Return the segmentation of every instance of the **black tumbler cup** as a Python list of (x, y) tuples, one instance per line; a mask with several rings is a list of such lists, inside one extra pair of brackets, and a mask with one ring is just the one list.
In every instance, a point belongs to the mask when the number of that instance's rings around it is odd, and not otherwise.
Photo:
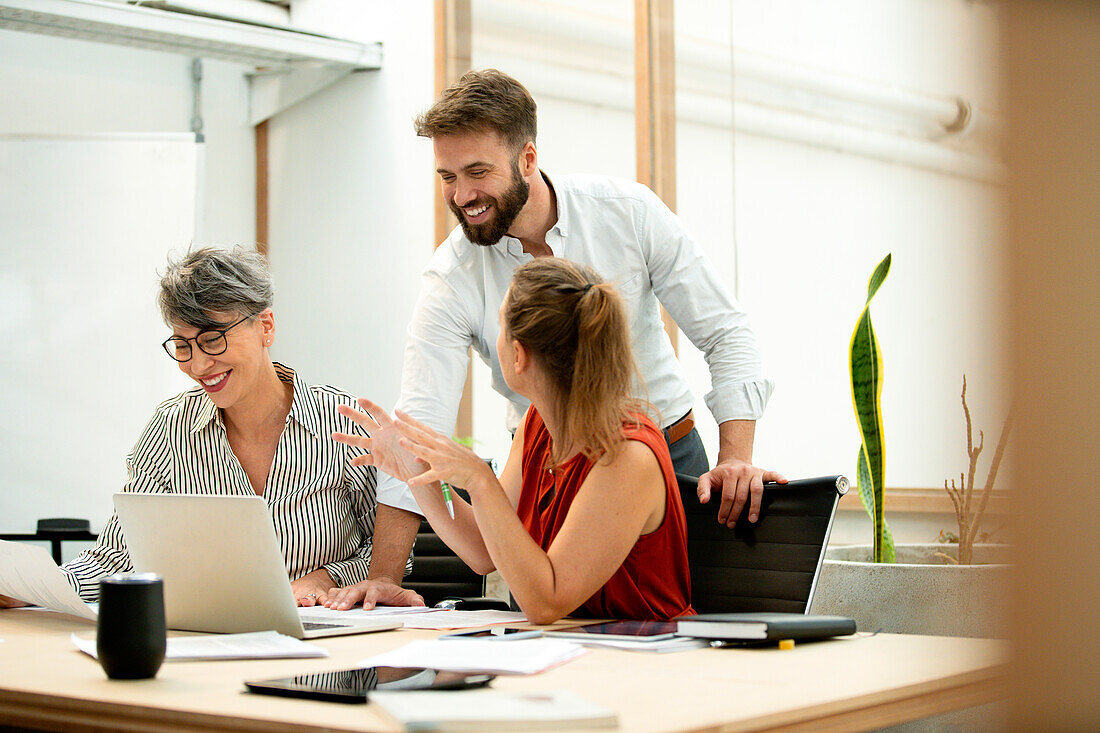
[(166, 650), (166, 628), (162, 577), (152, 573), (113, 575), (100, 580), (100, 601), (97, 626), (97, 650), (99, 662), (110, 679), (144, 679), (154, 677), (163, 661)]

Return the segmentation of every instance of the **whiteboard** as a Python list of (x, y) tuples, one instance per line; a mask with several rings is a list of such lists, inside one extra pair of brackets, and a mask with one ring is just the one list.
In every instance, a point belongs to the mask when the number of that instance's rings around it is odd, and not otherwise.
[(111, 510), (111, 496), (125, 481), (125, 457), (157, 404), (190, 384), (158, 345), (169, 335), (155, 304), (158, 279), (170, 250), (185, 251), (195, 234), (203, 150), (189, 134), (66, 137), (0, 137), (0, 532), (32, 532), (39, 517), (78, 517), (90, 519), (94, 531), (101, 529)]

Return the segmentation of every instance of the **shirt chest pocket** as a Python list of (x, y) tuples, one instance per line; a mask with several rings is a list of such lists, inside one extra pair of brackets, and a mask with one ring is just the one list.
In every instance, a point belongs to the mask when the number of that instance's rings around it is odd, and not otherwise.
[(619, 291), (623, 299), (629, 319), (632, 323), (636, 321), (642, 311), (648, 283), (644, 273), (638, 272), (623, 278), (611, 280)]

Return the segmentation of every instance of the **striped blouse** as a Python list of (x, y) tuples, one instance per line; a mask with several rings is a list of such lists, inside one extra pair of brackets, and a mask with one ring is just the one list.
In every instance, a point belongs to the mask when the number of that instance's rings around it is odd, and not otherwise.
[[(367, 579), (376, 505), (375, 468), (351, 466), (351, 460), (364, 451), (332, 441), (331, 432), (359, 428), (336, 413), (337, 404), (355, 405), (353, 396), (329, 386), (307, 386), (291, 369), (275, 362), (276, 373), (283, 382), (293, 382), (293, 402), (279, 441), (263, 496), (268, 505), (290, 578), (295, 579), (324, 566), (339, 587)], [(255, 495), (245, 472), (231, 450), (221, 413), (199, 386), (161, 403), (126, 459), (128, 475), (123, 492)], [(111, 516), (95, 546), (61, 567), (83, 600), (94, 601), (98, 596), (98, 580), (108, 574), (133, 570), (116, 515)]]

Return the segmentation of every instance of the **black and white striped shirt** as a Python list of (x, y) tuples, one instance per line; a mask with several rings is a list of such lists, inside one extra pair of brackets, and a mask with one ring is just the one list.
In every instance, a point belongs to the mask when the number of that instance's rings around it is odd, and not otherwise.
[[(337, 404), (355, 405), (354, 397), (330, 386), (306, 386), (289, 367), (274, 363), (281, 381), (293, 383), (293, 402), (279, 441), (263, 496), (268, 505), (291, 580), (324, 566), (339, 587), (367, 579), (376, 505), (376, 478), (373, 466), (353, 467), (350, 460), (364, 451), (332, 441), (330, 433), (359, 428), (337, 414)], [(242, 466), (231, 450), (220, 411), (199, 386), (161, 403), (127, 458), (128, 477), (123, 492), (251, 495), (255, 493)], [(62, 567), (71, 583), (86, 602), (98, 599), (98, 579), (112, 573), (133, 570), (116, 515), (111, 515), (96, 545)]]

